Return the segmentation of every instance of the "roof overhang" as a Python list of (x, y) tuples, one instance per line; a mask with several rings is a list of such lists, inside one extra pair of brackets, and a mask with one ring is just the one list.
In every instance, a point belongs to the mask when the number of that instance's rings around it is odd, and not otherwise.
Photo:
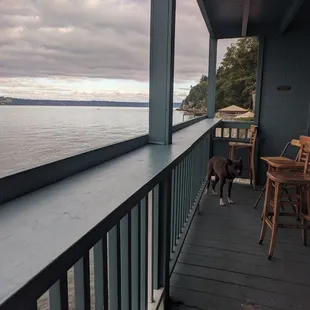
[(227, 38), (237, 38), (247, 36), (262, 36), (280, 34), (284, 34), (295, 20), (300, 25), (309, 25), (310, 5), (310, 1), (304, 0), (197, 0), (199, 6), (208, 29), (211, 36), (218, 39)]

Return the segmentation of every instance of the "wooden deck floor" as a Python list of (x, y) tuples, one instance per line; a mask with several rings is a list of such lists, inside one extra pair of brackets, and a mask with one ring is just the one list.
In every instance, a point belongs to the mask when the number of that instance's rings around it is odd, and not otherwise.
[(310, 309), (310, 247), (303, 246), (301, 240), (301, 232), (296, 229), (280, 229), (278, 235), (275, 254), (272, 260), (268, 261), (267, 257), (270, 236), (269, 232), (263, 245), (258, 244), (261, 225), (260, 218), (263, 200), (256, 211), (253, 207), (254, 203), (260, 192), (252, 190), (248, 185), (233, 184), (233, 198), (236, 204), (223, 208), (219, 206), (219, 198), (204, 194), (201, 202), (202, 214), (195, 216), (177, 264), (171, 279), (171, 293), (174, 304), (173, 309), (186, 310), (194, 309), (223, 310), (239, 310), (292, 309), (297, 310)]

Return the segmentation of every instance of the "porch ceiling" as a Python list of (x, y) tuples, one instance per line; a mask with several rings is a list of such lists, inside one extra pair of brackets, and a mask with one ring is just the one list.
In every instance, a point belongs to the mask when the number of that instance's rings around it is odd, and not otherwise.
[(211, 36), (219, 39), (224, 38), (235, 38), (243, 36), (258, 36), (284, 33), (293, 21), (300, 20), (300, 22), (305, 22), (305, 20), (300, 12), (305, 12), (309, 13), (310, 8), (309, 1), (301, 0), (197, 0), (203, 16)]

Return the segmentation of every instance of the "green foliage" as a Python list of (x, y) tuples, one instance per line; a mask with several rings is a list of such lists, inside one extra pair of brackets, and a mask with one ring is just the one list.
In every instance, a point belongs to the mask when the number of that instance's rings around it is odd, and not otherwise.
[(196, 108), (198, 109), (206, 107), (207, 103), (207, 90), (208, 82), (204, 79), (205, 75), (203, 75), (199, 83), (195, 86), (191, 87), (189, 94), (182, 103), (182, 106), (185, 106), (191, 108)]
[[(227, 48), (227, 51), (217, 71), (216, 94), (215, 110), (232, 105), (236, 105), (248, 109), (251, 98), (251, 93), (255, 90), (256, 84), (256, 73), (258, 53), (258, 40), (255, 38), (242, 38)], [(192, 87), (188, 95), (183, 102), (183, 106), (193, 107), (197, 108), (202, 107), (206, 107), (207, 103), (207, 92), (208, 78), (206, 75), (202, 75), (200, 81), (196, 86)]]

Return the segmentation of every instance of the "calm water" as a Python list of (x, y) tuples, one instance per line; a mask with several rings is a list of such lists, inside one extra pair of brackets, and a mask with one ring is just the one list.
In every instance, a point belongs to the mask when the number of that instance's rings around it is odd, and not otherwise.
[[(74, 107), (28, 107), (2, 106), (0, 109), (0, 177), (1, 177), (27, 169), (88, 150), (100, 147), (147, 133), (148, 129), (148, 109), (144, 108)], [(174, 124), (178, 123), (182, 121), (182, 113), (174, 110)]]

